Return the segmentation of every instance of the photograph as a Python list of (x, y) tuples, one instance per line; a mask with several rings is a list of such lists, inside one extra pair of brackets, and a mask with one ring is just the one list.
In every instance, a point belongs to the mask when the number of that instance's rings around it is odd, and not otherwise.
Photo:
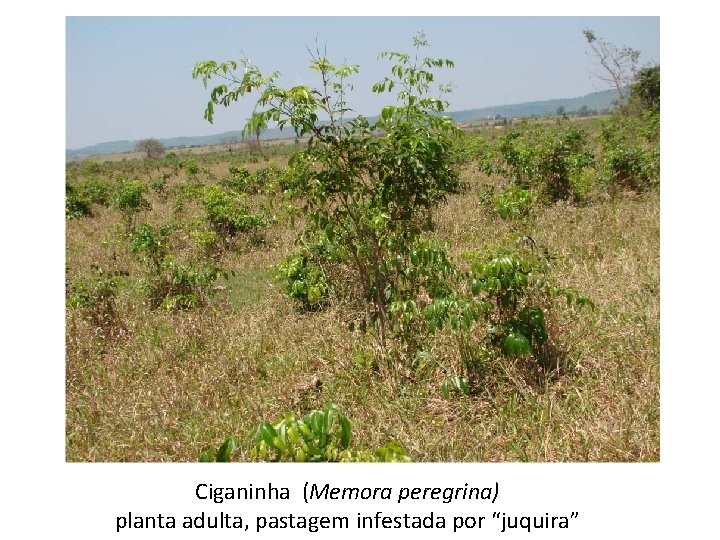
[(660, 16), (384, 16), (272, 17), (66, 16), (65, 23), (64, 440), (65, 464), (83, 462), (620, 463), (660, 463)]

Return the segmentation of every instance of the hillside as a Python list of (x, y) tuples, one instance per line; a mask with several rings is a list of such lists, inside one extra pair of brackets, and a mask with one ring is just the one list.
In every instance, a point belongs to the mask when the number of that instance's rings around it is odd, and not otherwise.
[[(482, 108), (448, 112), (449, 116), (457, 122), (469, 122), (493, 118), (497, 115), (510, 118), (519, 117), (540, 116), (550, 113), (555, 113), (559, 107), (563, 107), (567, 112), (576, 111), (585, 106), (590, 110), (602, 110), (611, 107), (616, 95), (614, 90), (607, 90), (573, 98), (566, 98), (487, 107)], [(134, 152), (135, 141), (124, 140), (101, 143), (77, 149), (66, 149), (66, 159), (130, 152)], [(237, 130), (206, 136), (190, 136), (161, 139), (166, 148), (172, 148), (196, 146), (206, 146), (220, 144), (225, 140), (240, 139), (241, 131)], [(293, 137), (291, 130), (280, 130), (275, 128), (265, 131), (261, 136), (262, 140), (288, 139)]]

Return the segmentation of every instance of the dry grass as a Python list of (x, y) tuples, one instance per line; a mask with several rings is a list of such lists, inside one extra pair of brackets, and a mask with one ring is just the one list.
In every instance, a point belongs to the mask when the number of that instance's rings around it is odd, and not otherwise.
[[(396, 439), (416, 461), (658, 461), (659, 453), (659, 194), (655, 192), (640, 196), (627, 194), (577, 207), (560, 204), (544, 208), (527, 221), (525, 232), (557, 256), (557, 281), (587, 293), (597, 303), (596, 311), (564, 309), (552, 321), (563, 369), (532, 374), (523, 363), (502, 358), (486, 358), (485, 387), (474, 396), (444, 400), (440, 391), (441, 370), (428, 369), (408, 377), (399, 373), (383, 377), (360, 360), (372, 356), (372, 339), (350, 328), (341, 306), (314, 313), (299, 313), (274, 281), (272, 267), (292, 250), (297, 228), (281, 221), (264, 232), (265, 242), (257, 246), (239, 242), (221, 257), (221, 266), (234, 271), (210, 303), (192, 311), (148, 311), (135, 284), (144, 269), (129, 253), (118, 211), (98, 208), (94, 217), (67, 221), (67, 282), (87, 274), (92, 265), (128, 273), (117, 301), (112, 331), (96, 327), (80, 309), (67, 309), (66, 412), (66, 457), (68, 461), (195, 461), (203, 450), (232, 434), (249, 437), (260, 421), (274, 419), (289, 411), (301, 413), (334, 401), (351, 419), (357, 446), (370, 449)], [(494, 217), (478, 204), (476, 193), (480, 183), (495, 182), (469, 168), (463, 173), (470, 186), (465, 194), (453, 196), (437, 215), (434, 236), (448, 243), (451, 255), (507, 243), (519, 226)], [(178, 213), (172, 196), (162, 199), (151, 192), (152, 209), (140, 218), (154, 224), (174, 221), (181, 231), (202, 214), (199, 204), (190, 203)], [(436, 340), (431, 355), (445, 366), (460, 363), (452, 335), (443, 332)], [(186, 235), (178, 234), (173, 247), (183, 257), (192, 252)], [(208, 168), (217, 176), (228, 172), (222, 156)], [(170, 179), (171, 188), (179, 182), (180, 176)]]

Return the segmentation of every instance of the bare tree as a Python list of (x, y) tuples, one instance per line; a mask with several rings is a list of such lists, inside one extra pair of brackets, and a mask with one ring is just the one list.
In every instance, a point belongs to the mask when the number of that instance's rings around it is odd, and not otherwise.
[(152, 159), (157, 158), (164, 154), (165, 150), (163, 143), (156, 139), (152, 138), (148, 138), (136, 142), (135, 146), (135, 150), (139, 152), (144, 152), (148, 159)]
[(225, 146), (225, 147), (230, 154), (233, 150), (233, 146), (237, 145), (241, 142), (235, 137), (230, 137), (232, 138), (226, 138), (221, 141), (221, 145)]
[(592, 30), (586, 29), (583, 33), (593, 53), (603, 70), (593, 73), (597, 78), (614, 86), (618, 95), (618, 104), (621, 109), (625, 108), (627, 98), (626, 93), (634, 79), (640, 52), (625, 46), (621, 48), (596, 36)]

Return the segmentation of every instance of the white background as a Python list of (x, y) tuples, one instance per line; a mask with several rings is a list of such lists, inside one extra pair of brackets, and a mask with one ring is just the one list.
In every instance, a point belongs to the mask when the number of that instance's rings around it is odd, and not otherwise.
[[(65, 2), (63, 7), (46, 7), (39, 3), (5, 4), (0, 38), (4, 145), (2, 184), (2, 335), (0, 383), (2, 422), (0, 445), (2, 456), (0, 535), (6, 538), (206, 537), (238, 536), (240, 532), (132, 531), (115, 534), (115, 515), (128, 514), (184, 516), (205, 513), (330, 515), (383, 512), (397, 514), (489, 515), (495, 510), (517, 515), (565, 515), (580, 512), (567, 531), (534, 531), (531, 537), (585, 539), (671, 537), (703, 538), (718, 537), (714, 521), (717, 502), (718, 321), (718, 164), (716, 57), (716, 17), (695, 9), (692, 2), (678, 3), (672, 12), (653, 2), (602, 2), (602, 14), (569, 2), (513, 2), (513, 9), (525, 15), (661, 15), (663, 80), (661, 262), (661, 324), (662, 422), (661, 463), (652, 464), (476, 464), (336, 465), (66, 464), (64, 458), (64, 233), (63, 190), (64, 146), (64, 16), (81, 14), (246, 15), (250, 8), (243, 2), (213, 2), (214, 12), (198, 12), (210, 6), (183, 2), (147, 7), (147, 2), (127, 1), (106, 7), (87, 2)], [(501, 483), (497, 503), (337, 503), (306, 506), (299, 497), (305, 480), (342, 486), (456, 486)], [(197, 483), (239, 487), (271, 483), (290, 487), (295, 503), (213, 503), (194, 498)], [(463, 15), (506, 15), (514, 13), (487, 8), (470, 12), (448, 1), (439, 5), (422, 2), (409, 9), (396, 4), (363, 1), (363, 14)], [(278, 14), (347, 14), (348, 6), (294, 3), (286, 8), (276, 2), (260, 7)], [(502, 534), (489, 517), (481, 531), (464, 533), (486, 537), (529, 534), (524, 531)], [(403, 531), (340, 531), (340, 535), (391, 537)], [(422, 538), (436, 537), (437, 531), (413, 532)], [(257, 538), (288, 535), (286, 531)]]

